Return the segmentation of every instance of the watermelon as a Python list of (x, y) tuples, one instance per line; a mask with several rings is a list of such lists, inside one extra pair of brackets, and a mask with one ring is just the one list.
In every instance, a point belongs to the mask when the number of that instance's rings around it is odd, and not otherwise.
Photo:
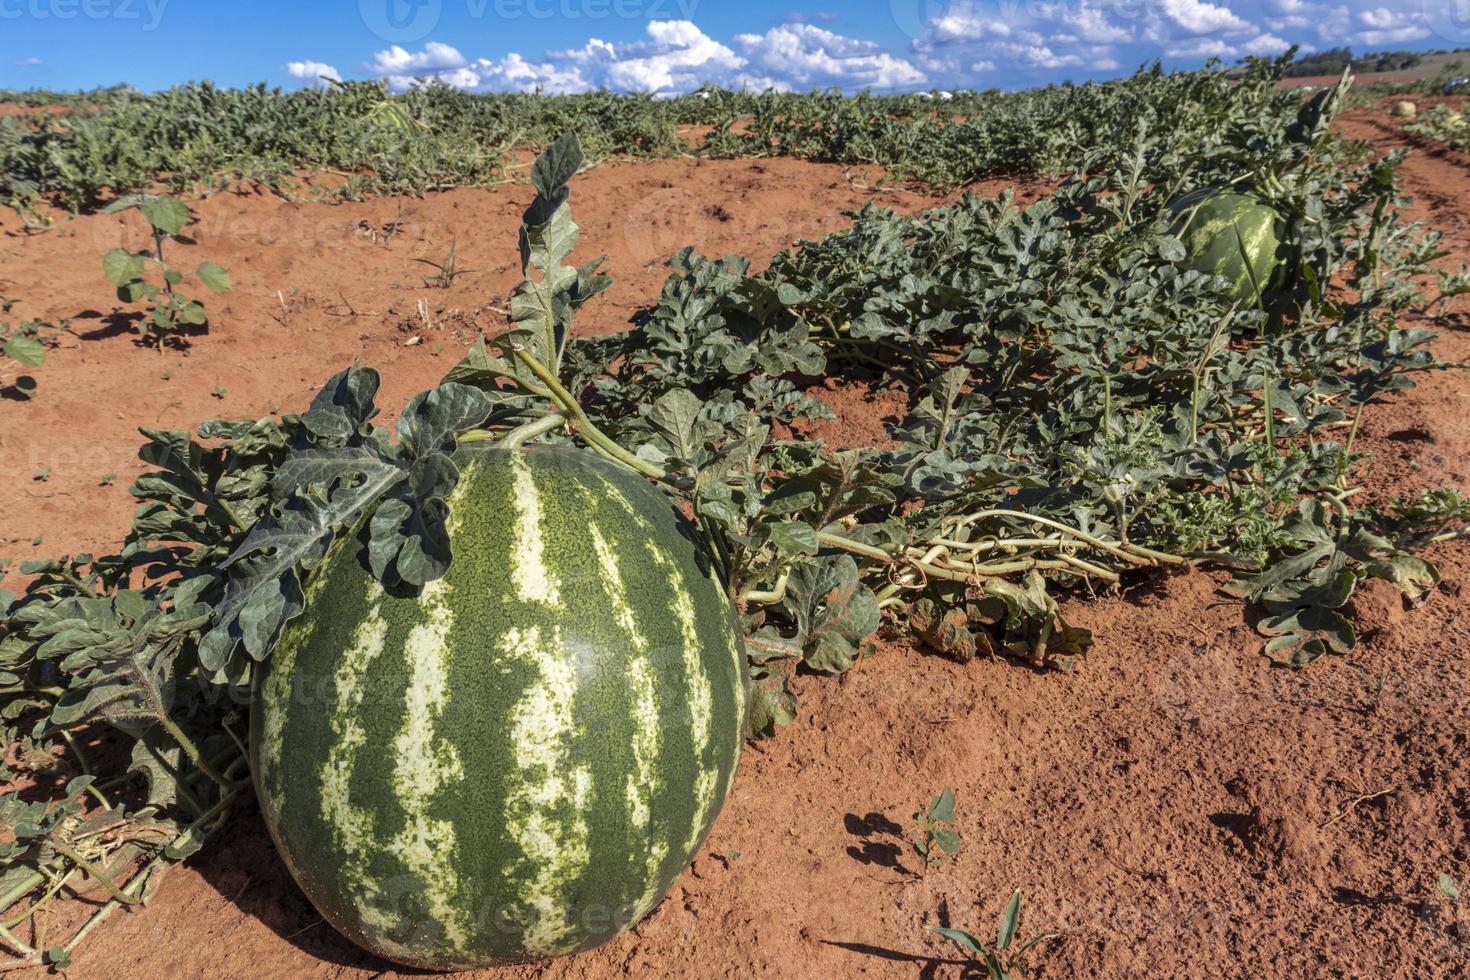
[(1172, 234), (1183, 242), (1186, 251), (1185, 268), (1226, 278), (1232, 284), (1228, 294), (1234, 300), (1260, 305), (1263, 294), (1268, 290), (1280, 266), (1278, 256), (1283, 224), (1280, 214), (1266, 203), (1251, 195), (1213, 189), (1200, 189), (1181, 196), (1170, 202), (1169, 210), (1173, 218)]
[(629, 927), (653, 908), (686, 868), (729, 793), (739, 756), (746, 696), (745, 655), (734, 608), (693, 528), (667, 497), (633, 472), (580, 449), (460, 450), (461, 478), (448, 503), (453, 560), (446, 576), (414, 592), (385, 591), (365, 565), (365, 546), (356, 538), (337, 542), (307, 583), (307, 613), (289, 625), (258, 676), (251, 716), (252, 770), (264, 819), (289, 870), (323, 918), (366, 950), (406, 966), (443, 970), (530, 961), (589, 949)]

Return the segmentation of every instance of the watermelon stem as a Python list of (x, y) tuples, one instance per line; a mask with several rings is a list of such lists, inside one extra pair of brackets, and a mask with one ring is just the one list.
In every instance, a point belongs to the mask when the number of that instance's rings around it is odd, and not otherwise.
[[(198, 833), (206, 838), (222, 825), (228, 810), (244, 789), (246, 783), (236, 785), (208, 810), (197, 818), (175, 837), (170, 845), (162, 850), (137, 872), (123, 888), (123, 894), (131, 898), (130, 892), (136, 890), (138, 898), (133, 901), (146, 901), (147, 897), (143, 893), (156, 870), (166, 861), (179, 859), (170, 857), (170, 849), (175, 849)], [(124, 902), (115, 895), (92, 916), (63, 947), (68, 953), (82, 942), (90, 932)], [(214, 821), (213, 826), (204, 827), (209, 821)]]
[(160, 716), (161, 724), (179, 745), (189, 759), (209, 778), (228, 793), (237, 789), (236, 784), (220, 775), (203, 757), (194, 743), (173, 720), (165, 714)]
[(520, 450), (530, 440), (554, 430), (568, 422), (564, 415), (554, 413), (525, 423), (509, 432), (498, 443), (504, 449)]
[[(1125, 542), (1109, 541), (1043, 516), (1005, 509), (987, 509), (963, 516), (949, 529), (949, 536), (933, 536), (909, 545), (887, 549), (826, 530), (817, 534), (822, 546), (846, 551), (889, 566), (889, 582), (877, 595), (881, 607), (903, 604), (899, 592), (925, 588), (932, 579), (978, 585), (987, 580), (1023, 572), (1059, 571), (1116, 584), (1120, 579), (1118, 572), (1073, 553), (1078, 549), (1089, 549), (1112, 556), (1129, 565), (1145, 568), (1191, 566), (1195, 561), (1216, 559), (1215, 555), (1175, 555)], [(997, 537), (989, 535), (973, 541), (961, 539), (960, 532), (973, 522), (995, 518), (1007, 518), (1044, 526), (1054, 533), (1041, 537)], [(759, 601), (766, 593), (742, 595), (742, 599)]]
[(1356, 408), (1345, 443), (1339, 474), (1338, 483), (1340, 488), (1345, 489), (1352, 463), (1352, 455), (1365, 405), (1360, 403)]
[(789, 572), (783, 572), (772, 589), (768, 590), (748, 589), (741, 593), (740, 598), (742, 602), (748, 604), (769, 605), (778, 603), (785, 599), (789, 577)]
[(583, 436), (592, 448), (611, 459), (627, 466), (644, 476), (677, 487), (684, 487), (684, 482), (674, 475), (632, 454), (603, 433), (591, 421), (575, 397), (565, 388), (551, 371), (522, 345), (512, 344), (511, 352), (547, 389), (554, 401), (571, 416), (571, 423)]
[(78, 866), (100, 884), (112, 895), (113, 899), (124, 904), (132, 905), (141, 903), (143, 899), (128, 895), (101, 869), (96, 866), (62, 840), (53, 835), (48, 842), (56, 851)]

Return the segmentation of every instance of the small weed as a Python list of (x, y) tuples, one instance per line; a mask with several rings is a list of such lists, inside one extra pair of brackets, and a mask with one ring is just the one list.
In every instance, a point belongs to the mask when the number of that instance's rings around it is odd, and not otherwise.
[(963, 930), (930, 926), (929, 930), (947, 938), (963, 949), (978, 956), (990, 980), (1009, 980), (1027, 976), (1027, 968), (1021, 960), (1025, 953), (1040, 943), (1058, 938), (1057, 934), (1044, 934), (1031, 939), (1011, 951), (1017, 931), (1021, 906), (1021, 892), (1018, 888), (1013, 894), (1000, 920), (993, 948), (989, 948), (972, 934)]
[(48, 466), (41, 468), (33, 473), (32, 479), (39, 482), (46, 482), (52, 473), (52, 468)]
[(952, 789), (945, 788), (933, 799), (926, 810), (914, 813), (913, 818), (920, 826), (911, 839), (915, 850), (923, 860), (926, 867), (941, 865), (944, 855), (953, 856), (958, 852), (962, 841), (952, 826), (955, 803), (955, 795)]
[(437, 270), (434, 275), (424, 277), (423, 281), (426, 286), (433, 288), (450, 288), (459, 276), (468, 274), (474, 270), (461, 269), (457, 262), (457, 236), (451, 242), (447, 256), (442, 263), (427, 259), (420, 259), (414, 260)]

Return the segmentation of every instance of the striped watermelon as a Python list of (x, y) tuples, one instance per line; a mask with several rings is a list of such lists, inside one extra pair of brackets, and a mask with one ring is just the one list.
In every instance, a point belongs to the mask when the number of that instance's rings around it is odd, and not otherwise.
[(537, 446), (523, 451), (486, 448), (460, 451), (462, 476), (449, 504), (453, 562), (446, 576), (414, 594), (387, 594), (365, 566), (360, 541), (340, 542), (308, 582), (308, 614), (290, 625), (259, 677), (251, 723), (253, 771), (262, 812), (287, 866), (323, 917), (368, 951), (412, 967), (456, 969), (532, 960), (589, 949), (627, 928), (654, 907), (687, 866), (729, 793), (740, 751), (746, 671), (734, 609), (689, 524), (664, 495), (629, 471), (582, 450)]
[(1278, 258), (1282, 224), (1281, 216), (1270, 206), (1250, 195), (1212, 189), (1199, 189), (1176, 198), (1168, 206), (1174, 221), (1171, 233), (1183, 242), (1187, 256), (1183, 266), (1189, 269), (1226, 278), (1233, 284), (1228, 296), (1235, 300), (1260, 305), (1262, 296), (1269, 288), (1280, 265)]

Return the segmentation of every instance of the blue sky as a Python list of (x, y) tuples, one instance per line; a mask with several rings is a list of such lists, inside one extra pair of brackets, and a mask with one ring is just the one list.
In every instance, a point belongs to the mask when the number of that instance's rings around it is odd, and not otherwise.
[(468, 90), (581, 91), (599, 88), (672, 94), (711, 81), (733, 87), (803, 90), (834, 85), (847, 89), (1012, 88), (1053, 81), (1113, 77), (1159, 57), (1170, 67), (1193, 67), (1214, 56), (1231, 62), (1248, 54), (1274, 55), (1295, 42), (1308, 51), (1347, 45), (1357, 50), (1470, 47), (1470, 0), (876, 0), (867, 3), (820, 0), (810, 8), (785, 0), (367, 0), (216, 2), (197, 0), (0, 0), (0, 88), (80, 88), (124, 82), (149, 90), (204, 77), (227, 86), (263, 81), (288, 87), (321, 84), (320, 75), (346, 79), (381, 78), (400, 89), (427, 75)]

